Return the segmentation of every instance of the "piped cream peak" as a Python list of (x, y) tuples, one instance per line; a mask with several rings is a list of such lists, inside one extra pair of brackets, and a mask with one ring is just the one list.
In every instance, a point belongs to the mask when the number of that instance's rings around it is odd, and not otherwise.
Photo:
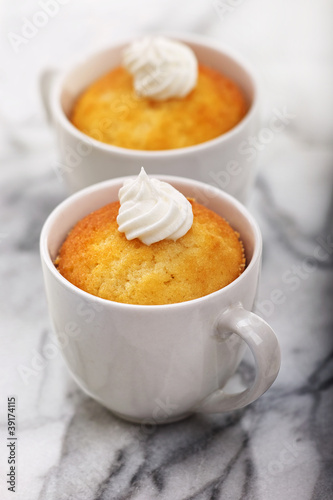
[(137, 178), (126, 180), (119, 192), (120, 207), (117, 219), (118, 226), (119, 231), (125, 233), (126, 239), (131, 240), (137, 238), (141, 240), (144, 244), (149, 245), (165, 239), (177, 240), (188, 232), (192, 225), (193, 221), (193, 214), (191, 204), (186, 197), (168, 183), (159, 180), (155, 178), (150, 178), (142, 167), (140, 173)]
[(133, 75), (135, 92), (140, 96), (159, 101), (166, 100), (173, 97), (180, 98), (185, 97), (196, 86), (198, 74), (198, 65), (196, 57), (193, 51), (186, 45), (180, 42), (159, 36), (157, 37), (146, 37), (134, 42), (126, 48), (123, 54), (123, 66)]

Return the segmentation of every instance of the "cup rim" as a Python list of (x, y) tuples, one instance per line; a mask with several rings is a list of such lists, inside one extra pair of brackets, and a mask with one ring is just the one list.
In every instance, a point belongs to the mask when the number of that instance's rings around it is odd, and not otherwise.
[(237, 285), (248, 275), (261, 257), (262, 243), (262, 238), (260, 229), (255, 219), (244, 205), (235, 198), (227, 193), (211, 185), (192, 179), (182, 177), (166, 175), (150, 175), (172, 185), (182, 183), (201, 190), (205, 190), (206, 195), (208, 190), (215, 196), (222, 198), (230, 204), (245, 217), (249, 224), (254, 235), (254, 245), (253, 254), (250, 262), (241, 275), (227, 285), (220, 289), (207, 295), (194, 299), (177, 303), (153, 305), (131, 304), (118, 302), (96, 296), (85, 291), (79, 288), (62, 276), (55, 266), (51, 258), (48, 248), (48, 238), (50, 229), (55, 220), (61, 215), (63, 216), (66, 210), (77, 201), (89, 195), (109, 186), (122, 183), (129, 178), (133, 178), (133, 176), (118, 177), (89, 186), (71, 195), (56, 206), (46, 219), (43, 225), (40, 236), (40, 253), (41, 259), (56, 280), (64, 287), (76, 293), (84, 299), (88, 299), (101, 304), (109, 306), (134, 309), (138, 310), (165, 311), (170, 308), (189, 307), (194, 307), (198, 304), (211, 299), (212, 296), (224, 295)]
[(258, 95), (259, 89), (258, 80), (252, 65), (233, 49), (201, 35), (188, 34), (184, 35), (165, 33), (162, 32), (158, 35), (167, 36), (185, 43), (199, 45), (217, 51), (233, 60), (237, 64), (245, 71), (253, 86), (253, 97), (249, 109), (246, 114), (239, 123), (226, 132), (213, 139), (197, 144), (180, 148), (161, 150), (139, 150), (126, 148), (105, 143), (93, 138), (82, 132), (73, 125), (63, 111), (60, 100), (62, 90), (65, 81), (72, 72), (89, 61), (112, 49), (119, 49), (137, 39), (139, 36), (131, 36), (94, 52), (78, 61), (65, 71), (61, 73), (53, 90), (52, 94), (52, 112), (61, 125), (70, 135), (75, 136), (77, 140), (87, 143), (104, 152), (122, 155), (135, 156), (138, 160), (148, 158), (172, 157), (195, 153), (217, 146), (231, 139), (242, 131), (257, 113), (258, 107)]

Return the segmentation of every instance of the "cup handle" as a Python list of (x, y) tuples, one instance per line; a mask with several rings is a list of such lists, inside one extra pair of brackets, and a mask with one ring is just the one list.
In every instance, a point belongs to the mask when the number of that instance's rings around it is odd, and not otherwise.
[(57, 69), (46, 69), (41, 73), (39, 80), (39, 85), (41, 98), (45, 113), (49, 124), (53, 124), (53, 118), (51, 106), (51, 95), (54, 83), (59, 73)]
[(232, 394), (225, 393), (223, 389), (218, 389), (203, 400), (195, 408), (195, 412), (208, 413), (216, 413), (232, 411), (243, 407), (251, 403), (257, 399), (272, 385), (278, 374), (280, 366), (281, 358), (279, 345), (275, 334), (271, 327), (261, 318), (255, 314), (246, 310), (239, 304), (230, 307), (219, 316), (216, 326), (217, 332), (217, 339), (225, 338), (226, 335), (236, 334), (247, 343), (254, 357), (256, 370), (256, 374), (253, 384), (248, 388), (241, 392)]

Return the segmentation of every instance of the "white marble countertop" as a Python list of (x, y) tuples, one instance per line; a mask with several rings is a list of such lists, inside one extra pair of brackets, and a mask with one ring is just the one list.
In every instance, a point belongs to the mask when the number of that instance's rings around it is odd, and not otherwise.
[[(333, 496), (333, 342), (332, 338), (333, 260), (333, 156), (332, 55), (333, 9), (330, 1), (241, 0), (177, 2), (173, 0), (151, 1), (55, 2), (59, 8), (43, 27), (15, 47), (10, 33), (21, 35), (25, 22), (35, 16), (43, 2), (7, 0), (2, 3), (4, 25), (1, 50), (0, 203), (1, 296), (0, 379), (0, 498), (23, 500), (187, 500), (240, 499), (263, 500), (327, 500)], [(231, 414), (204, 416), (197, 415), (181, 422), (146, 430), (119, 420), (84, 394), (71, 379), (60, 356), (45, 360), (42, 354), (51, 332), (43, 286), (38, 247), (40, 229), (48, 214), (67, 194), (55, 175), (56, 149), (52, 132), (47, 128), (37, 94), (37, 76), (43, 67), (64, 65), (81, 51), (100, 46), (132, 32), (151, 32), (159, 29), (203, 33), (234, 47), (256, 66), (262, 85), (263, 128), (276, 108), (292, 115), (286, 127), (258, 150), (259, 174), (249, 206), (262, 228), (264, 243), (263, 265), (257, 310), (276, 330), (282, 349), (282, 367), (278, 378), (271, 389), (254, 404)], [(16, 494), (7, 491), (6, 407), (7, 396), (17, 396), (18, 475)], [(246, 361), (239, 371), (245, 380), (252, 376), (252, 367)], [(279, 305), (272, 302), (272, 291), (280, 289), (283, 299)], [(32, 370), (26, 384), (20, 375), (22, 365)]]

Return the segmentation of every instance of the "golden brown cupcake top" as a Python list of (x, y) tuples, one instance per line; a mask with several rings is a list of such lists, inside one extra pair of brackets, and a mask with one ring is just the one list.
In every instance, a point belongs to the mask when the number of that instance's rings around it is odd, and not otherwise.
[(124, 303), (148, 305), (175, 303), (195, 299), (216, 291), (229, 284), (241, 274), (245, 266), (243, 246), (238, 235), (225, 220), (214, 212), (190, 199), (193, 211), (193, 225), (187, 233), (176, 241), (164, 240), (154, 243), (149, 246), (136, 239), (128, 241), (125, 235), (118, 230), (117, 218), (119, 210), (119, 202), (113, 202), (88, 215), (76, 224), (63, 244), (55, 263), (60, 273), (73, 284), (87, 292), (102, 298)]
[[(86, 88), (75, 102), (70, 118), (74, 126), (87, 135), (108, 144), (130, 149), (151, 151), (175, 149), (196, 145), (218, 137), (236, 126), (246, 114), (248, 106), (242, 91), (235, 83), (214, 69), (202, 64), (194, 64), (192, 58), (185, 58), (185, 63), (180, 56), (170, 63), (163, 61), (158, 64), (160, 53), (153, 54), (157, 62), (146, 57), (133, 62), (133, 48), (127, 56), (126, 68), (121, 66), (113, 69)], [(190, 51), (189, 47), (184, 47), (185, 51)]]

